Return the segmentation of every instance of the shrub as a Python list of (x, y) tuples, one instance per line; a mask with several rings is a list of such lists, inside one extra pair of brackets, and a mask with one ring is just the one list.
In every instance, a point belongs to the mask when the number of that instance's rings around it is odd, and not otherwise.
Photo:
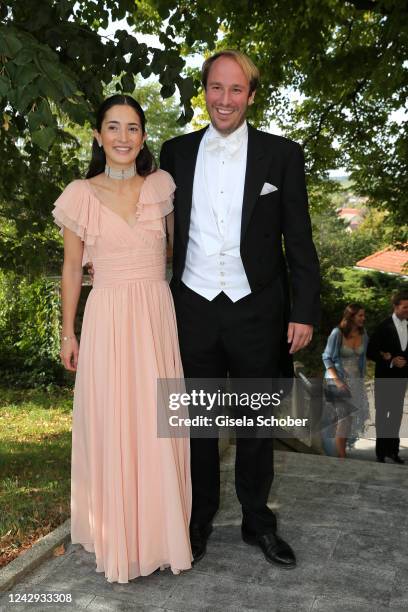
[(26, 387), (45, 386), (54, 383), (60, 384), (64, 382), (64, 371), (59, 361), (59, 326), (60, 301), (59, 282), (42, 276), (32, 280), (9, 273), (1, 272), (0, 277), (0, 367), (3, 384)]

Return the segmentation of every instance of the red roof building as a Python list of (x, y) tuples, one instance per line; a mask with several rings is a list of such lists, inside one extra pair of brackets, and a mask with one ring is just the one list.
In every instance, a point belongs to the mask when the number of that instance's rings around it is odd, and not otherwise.
[(347, 229), (350, 231), (357, 229), (362, 222), (366, 213), (366, 209), (361, 208), (342, 207), (337, 210), (338, 217), (347, 223)]
[(408, 277), (408, 250), (399, 249), (395, 249), (388, 247), (369, 256), (357, 262), (355, 267), (372, 270), (377, 270), (386, 273), (402, 275)]

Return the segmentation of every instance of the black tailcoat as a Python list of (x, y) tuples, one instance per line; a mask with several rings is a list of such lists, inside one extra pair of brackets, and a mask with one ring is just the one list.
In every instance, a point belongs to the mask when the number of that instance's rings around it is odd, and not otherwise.
[[(181, 281), (186, 259), (192, 203), (194, 177), (198, 151), (206, 129), (171, 139), (162, 146), (160, 167), (169, 172), (176, 183), (172, 289), (175, 303), (183, 368), (186, 378), (222, 378), (229, 374), (231, 378), (257, 378), (270, 379), (282, 374), (292, 376), (292, 360), (287, 347), (286, 331), (288, 321), (313, 324), (319, 320), (319, 265), (312, 237), (305, 181), (303, 153), (299, 145), (287, 139), (261, 132), (248, 125), (248, 147), (241, 222), (240, 254), (252, 293), (234, 303), (223, 293), (210, 301), (187, 288)], [(266, 504), (273, 477), (273, 440), (269, 438), (238, 438), (236, 446), (235, 489), (243, 511), (243, 522), (247, 530), (261, 534), (276, 530), (276, 519)], [(191, 438), (191, 467), (193, 492), (192, 523), (203, 525), (211, 522), (219, 504), (220, 478), (217, 439), (195, 439)], [(265, 183), (273, 185), (278, 189), (265, 195), (260, 195)]]
[(376, 454), (378, 458), (391, 457), (398, 455), (400, 442), (399, 433), (403, 416), (403, 410), (408, 372), (408, 365), (402, 368), (390, 367), (390, 361), (384, 360), (380, 353), (390, 353), (392, 357), (403, 356), (408, 361), (408, 348), (402, 350), (397, 330), (391, 316), (380, 323), (370, 338), (367, 350), (367, 357), (375, 362), (375, 393), (376, 427), (377, 438), (376, 443)]
[[(294, 322), (316, 324), (320, 315), (320, 304), (319, 300), (320, 280), (318, 259), (312, 238), (304, 171), (304, 159), (301, 147), (293, 141), (257, 130), (248, 124), (248, 146), (241, 228), (241, 257), (250, 287), (253, 292), (271, 285), (278, 279), (287, 298), (287, 280), (286, 265), (288, 263), (292, 304), (288, 312), (289, 320)], [(200, 143), (207, 128), (189, 134), (177, 137), (163, 144), (159, 165), (173, 176), (177, 187), (174, 204), (175, 212), (175, 227), (173, 261), (173, 283), (179, 283), (184, 269), (188, 241), (195, 167)], [(265, 181), (277, 187), (277, 191), (261, 196), (261, 191)]]

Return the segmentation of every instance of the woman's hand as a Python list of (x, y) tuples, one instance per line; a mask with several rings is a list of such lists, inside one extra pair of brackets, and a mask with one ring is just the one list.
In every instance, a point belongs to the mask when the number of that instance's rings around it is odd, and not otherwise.
[(61, 341), (61, 348), (60, 355), (62, 363), (65, 369), (72, 371), (76, 371), (77, 367), (79, 348), (78, 342), (75, 336)]
[(335, 384), (338, 389), (345, 390), (349, 391), (349, 388), (347, 384), (339, 378), (335, 378), (334, 380)]

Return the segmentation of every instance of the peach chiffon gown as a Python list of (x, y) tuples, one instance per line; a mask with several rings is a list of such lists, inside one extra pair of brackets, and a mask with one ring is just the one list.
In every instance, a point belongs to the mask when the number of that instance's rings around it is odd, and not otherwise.
[(192, 559), (189, 535), (191, 496), (189, 440), (185, 438), (157, 438), (156, 378), (182, 378), (182, 372), (174, 308), (169, 286), (165, 279), (166, 251), (165, 216), (171, 212), (175, 184), (168, 173), (158, 170), (146, 178), (141, 189), (136, 223), (132, 226), (98, 200), (89, 181), (77, 180), (70, 183), (56, 202), (53, 214), (57, 225), (73, 230), (84, 242), (83, 262), (92, 261), (94, 269), (94, 282), (85, 308), (75, 386), (72, 432), (71, 538), (96, 556), (96, 571), (104, 573), (109, 582), (125, 583), (138, 576), (146, 576), (160, 567), (170, 567), (174, 574), (190, 568)]

